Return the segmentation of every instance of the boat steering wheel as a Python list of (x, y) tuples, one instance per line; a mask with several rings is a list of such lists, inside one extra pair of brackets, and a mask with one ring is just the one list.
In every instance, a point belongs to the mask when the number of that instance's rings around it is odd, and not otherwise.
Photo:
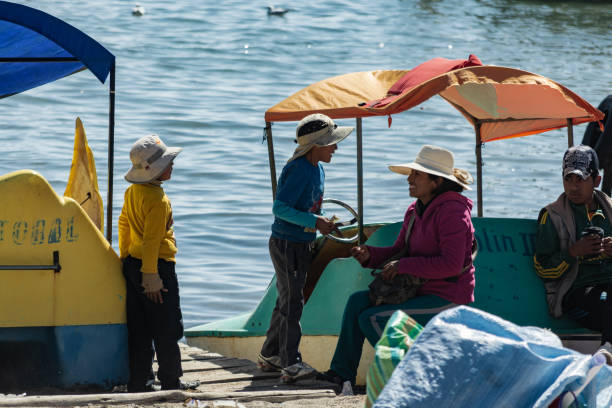
[[(350, 206), (344, 202), (336, 199), (327, 198), (322, 200), (322, 204), (334, 204), (344, 208), (354, 217), (350, 220), (346, 221), (341, 221), (335, 222), (336, 228), (348, 226), (356, 224), (358, 219), (358, 215), (356, 211)], [(343, 237), (338, 229), (335, 229), (336, 233), (340, 233), (340, 236), (332, 235), (333, 231), (329, 234), (325, 235), (325, 237), (337, 242), (342, 243), (352, 243), (356, 242), (359, 238), (359, 231), (354, 236), (348, 237)], [(334, 214), (333, 218), (337, 218)]]

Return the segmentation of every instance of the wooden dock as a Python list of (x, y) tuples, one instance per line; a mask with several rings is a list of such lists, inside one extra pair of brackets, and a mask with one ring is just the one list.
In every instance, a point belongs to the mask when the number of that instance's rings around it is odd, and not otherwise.
[[(365, 394), (349, 397), (337, 397), (332, 384), (312, 379), (300, 381), (294, 384), (282, 384), (279, 379), (280, 373), (264, 373), (259, 371), (255, 363), (249, 360), (226, 357), (216, 353), (212, 353), (181, 343), (183, 381), (199, 381), (200, 385), (192, 391), (163, 391), (144, 393), (126, 393), (124, 387), (115, 387), (112, 393), (95, 394), (78, 391), (73, 394), (62, 390), (31, 390), (24, 395), (10, 396), (0, 396), (0, 407), (49, 406), (129, 406), (148, 405), (175, 407), (182, 406), (205, 407), (222, 406), (227, 407), (252, 406), (263, 407), (279, 405), (301, 407), (307, 406), (352, 407), (362, 407), (365, 400)], [(231, 405), (220, 405), (214, 402), (225, 401)]]

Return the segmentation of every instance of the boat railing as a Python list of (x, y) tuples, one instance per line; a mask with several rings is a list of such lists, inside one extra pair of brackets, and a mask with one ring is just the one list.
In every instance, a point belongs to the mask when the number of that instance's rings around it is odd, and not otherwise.
[(0, 265), (0, 270), (52, 270), (56, 273), (59, 273), (61, 270), (61, 266), (59, 262), (59, 251), (53, 251), (53, 265)]

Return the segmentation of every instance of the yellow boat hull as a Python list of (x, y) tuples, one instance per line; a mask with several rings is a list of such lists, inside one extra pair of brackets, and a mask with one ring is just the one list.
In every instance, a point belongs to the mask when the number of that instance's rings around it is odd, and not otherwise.
[[(65, 386), (90, 384), (109, 385), (127, 381), (127, 339), (125, 301), (125, 285), (121, 270), (121, 261), (110, 245), (82, 208), (71, 198), (59, 197), (42, 175), (30, 170), (21, 170), (0, 177), (0, 195), (3, 201), (0, 216), (0, 258), (2, 282), (0, 288), (0, 354), (11, 356), (11, 362), (16, 367), (29, 367), (32, 372), (51, 367), (43, 385)], [(52, 266), (54, 251), (58, 254), (60, 270), (30, 270), (26, 268), (37, 266)], [(27, 370), (22, 375), (28, 380), (33, 378)], [(35, 357), (47, 362), (30, 361)]]

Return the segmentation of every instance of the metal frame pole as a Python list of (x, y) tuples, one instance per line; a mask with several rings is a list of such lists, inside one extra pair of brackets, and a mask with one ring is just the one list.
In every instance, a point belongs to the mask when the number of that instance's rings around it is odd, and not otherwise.
[(271, 126), (271, 122), (266, 122), (265, 133), (266, 131), (266, 138), (268, 149), (268, 153), (270, 173), (271, 180), (272, 186), (272, 192), (273, 200), (275, 200), (277, 185), (276, 173), (275, 164), (274, 150), (272, 134)]
[(362, 151), (362, 118), (356, 118), (356, 126), (357, 148), (357, 186), (358, 190), (357, 193), (358, 215), (358, 235), (359, 239), (358, 243), (361, 244), (365, 241), (363, 219), (363, 174)]
[(571, 118), (568, 118), (567, 121), (568, 142), (568, 148), (573, 146), (574, 145), (573, 134), (573, 122)]
[(112, 220), (113, 198), (113, 186), (114, 148), (114, 137), (115, 115), (115, 62), (113, 61), (110, 71), (109, 108), (109, 124), (108, 147), (108, 181), (107, 204), (107, 225), (106, 238), (109, 243), (112, 243)]
[(481, 122), (477, 120), (475, 124), (476, 136), (476, 144), (475, 151), (476, 155), (477, 175), (477, 216), (482, 218), (483, 214), (483, 209), (482, 186), (482, 151), (481, 128)]

